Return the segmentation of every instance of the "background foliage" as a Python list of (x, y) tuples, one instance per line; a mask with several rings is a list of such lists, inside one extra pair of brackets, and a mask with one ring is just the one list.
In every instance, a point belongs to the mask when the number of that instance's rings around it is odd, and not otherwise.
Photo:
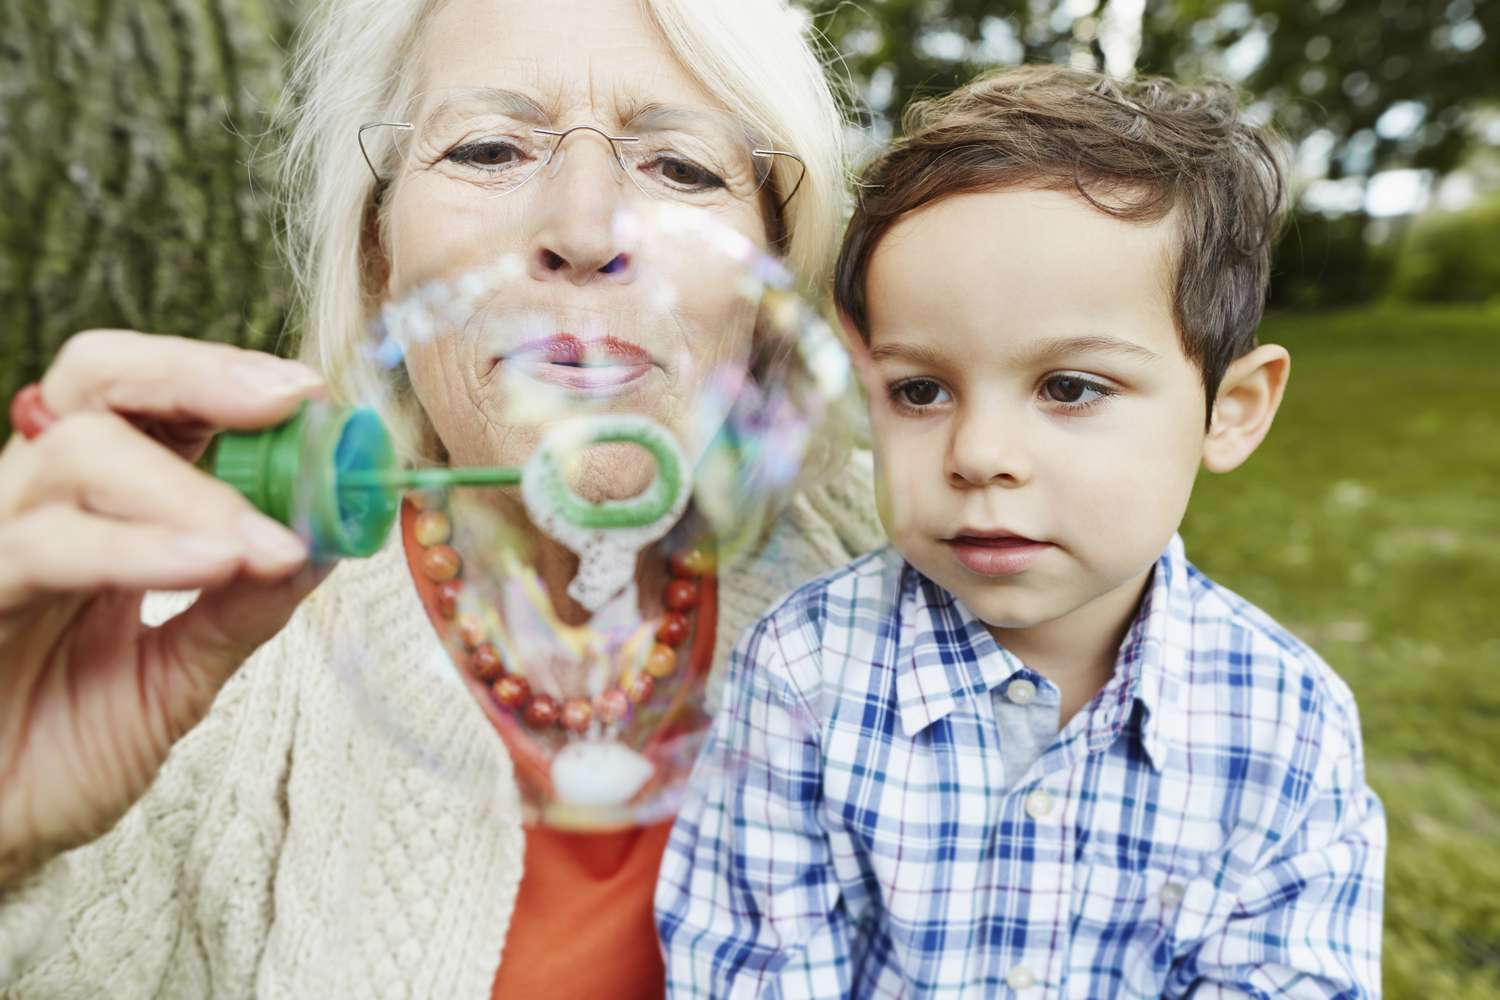
[[(1391, 816), (1386, 985), (1391, 997), (1500, 997), (1500, 584), (1500, 408), (1500, 193), (1500, 0), (799, 0), (820, 33), (830, 70), (844, 85), (849, 112), (871, 144), (892, 134), (908, 99), (939, 92), (985, 68), (1038, 59), (1178, 76), (1227, 75), (1248, 91), (1253, 113), (1275, 124), (1294, 144), (1299, 208), (1279, 252), (1265, 337), (1288, 343), (1296, 359), (1294, 384), (1271, 440), (1243, 472), (1202, 482), (1185, 530), (1196, 561), (1309, 638), (1353, 686), (1364, 714), (1371, 777)], [(70, 332), (94, 326), (117, 326), (282, 348), (290, 294), (273, 246), (271, 125), (300, 4), (290, 0), (9, 0), (0, 5), (0, 399), (37, 375)], [(1406, 202), (1379, 195), (1406, 185)]]

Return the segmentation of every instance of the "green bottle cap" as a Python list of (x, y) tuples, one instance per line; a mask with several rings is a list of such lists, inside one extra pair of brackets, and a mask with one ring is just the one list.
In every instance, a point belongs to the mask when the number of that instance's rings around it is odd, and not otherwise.
[(370, 556), (380, 549), (399, 511), (400, 493), (395, 483), (396, 459), (391, 437), (375, 412), (368, 409), (340, 409), (319, 403), (304, 404), (292, 418), (277, 427), (251, 432), (231, 432), (220, 436), (213, 462), (213, 475), (238, 489), (258, 510), (309, 539), (314, 559), (324, 561), (342, 556)]

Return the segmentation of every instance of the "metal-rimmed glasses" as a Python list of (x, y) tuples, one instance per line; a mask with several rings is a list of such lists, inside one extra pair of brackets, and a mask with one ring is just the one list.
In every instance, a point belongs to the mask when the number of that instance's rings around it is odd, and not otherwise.
[(419, 123), (402, 121), (370, 122), (358, 128), (360, 150), (378, 184), (387, 181), (376, 168), (365, 138), (372, 129), (394, 129), (394, 143), (401, 160), (415, 154), (423, 165), (469, 182), (490, 195), (505, 195), (518, 189), (540, 173), (557, 174), (566, 159), (565, 140), (579, 132), (592, 133), (609, 143), (614, 164), (646, 195), (699, 205), (727, 197), (750, 198), (759, 193), (776, 172), (778, 157), (787, 165), (779, 179), (789, 192), (777, 205), (783, 209), (799, 189), (807, 169), (799, 155), (757, 143), (735, 117), (718, 111), (649, 105), (630, 116), (627, 125), (631, 134), (615, 135), (591, 123), (555, 128), (544, 111), (528, 98), (514, 92), (490, 89), (456, 90), (437, 95), (434, 110)]

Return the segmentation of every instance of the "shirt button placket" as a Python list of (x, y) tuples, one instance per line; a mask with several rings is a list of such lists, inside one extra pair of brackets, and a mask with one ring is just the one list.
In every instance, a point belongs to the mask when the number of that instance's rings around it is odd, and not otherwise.
[[(1052, 818), (1058, 809), (1058, 798), (1046, 789), (1032, 789), (1021, 802), (1026, 815), (1039, 822)], [(1058, 877), (1067, 877), (1061, 855), (1053, 855), (1053, 850), (1039, 851), (1035, 864), (1034, 885), (1046, 885), (1053, 880), (1049, 875), (1049, 870), (1058, 870)], [(1031, 967), (1018, 964), (1005, 971), (1005, 984), (1017, 993), (1021, 993), (1038, 984), (1038, 973)], [(1034, 913), (1031, 918), (1039, 919), (1045, 924), (1065, 918), (1061, 913)], [(1061, 847), (1062, 830), (1056, 831), (1056, 847)], [(1052, 835), (1042, 835), (1041, 842), (1053, 841)], [(1052, 885), (1069, 885), (1065, 880)], [(1056, 972), (1050, 968), (1045, 972)]]

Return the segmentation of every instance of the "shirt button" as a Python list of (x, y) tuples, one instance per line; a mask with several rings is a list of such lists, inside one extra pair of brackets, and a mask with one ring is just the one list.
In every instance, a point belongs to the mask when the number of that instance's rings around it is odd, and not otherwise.
[(1023, 990), (1035, 984), (1035, 976), (1026, 966), (1018, 965), (1010, 968), (1006, 974), (1006, 982), (1013, 990)]
[(1043, 819), (1051, 814), (1055, 806), (1055, 801), (1052, 795), (1044, 789), (1038, 789), (1033, 791), (1026, 797), (1024, 806), (1027, 813), (1034, 819)]
[(1181, 883), (1173, 882), (1166, 882), (1159, 891), (1159, 897), (1163, 906), (1169, 909), (1177, 906), (1181, 901), (1184, 895), (1184, 888)]
[(1009, 683), (1006, 689), (1006, 696), (1013, 703), (1019, 705), (1027, 705), (1033, 701), (1037, 693), (1036, 684), (1024, 678), (1017, 678)]

